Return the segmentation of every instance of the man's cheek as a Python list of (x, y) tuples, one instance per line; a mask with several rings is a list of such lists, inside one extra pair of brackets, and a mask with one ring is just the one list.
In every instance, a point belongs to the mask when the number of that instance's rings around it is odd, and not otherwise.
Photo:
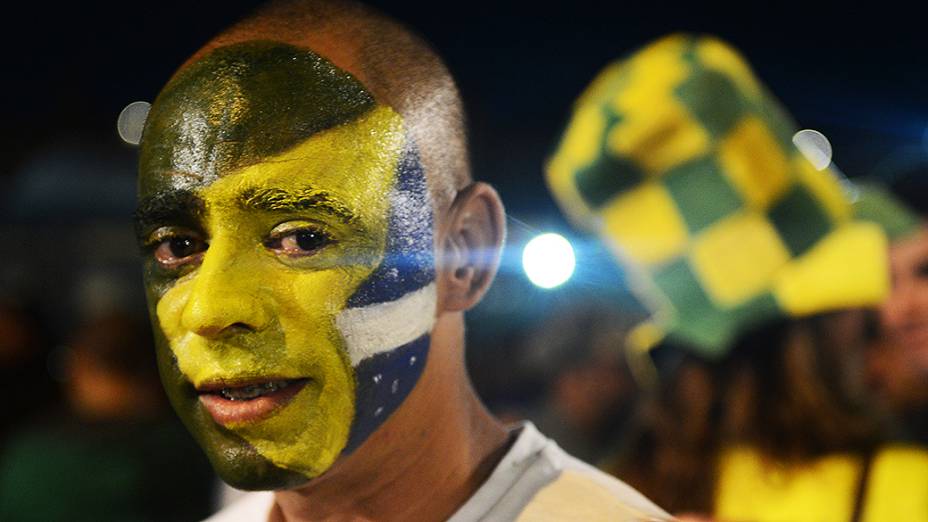
[(196, 383), (196, 375), (207, 370), (206, 360), (202, 360), (203, 350), (193, 346), (197, 340), (184, 329), (182, 323), (184, 309), (187, 303), (192, 282), (183, 280), (178, 282), (160, 297), (155, 308), (155, 322), (164, 346), (160, 349), (170, 352), (175, 365), (188, 380)]
[(192, 280), (180, 280), (158, 298), (155, 308), (157, 323), (166, 338), (169, 342), (177, 339), (183, 335), (182, 320), (183, 312), (187, 302), (192, 285)]
[(344, 448), (355, 412), (354, 403), (354, 380), (352, 371), (334, 352), (332, 357), (323, 357), (317, 363), (315, 377), (293, 400), (277, 414), (265, 421), (240, 427), (235, 430), (263, 456), (279, 467), (298, 472), (307, 477), (316, 477), (329, 468)]

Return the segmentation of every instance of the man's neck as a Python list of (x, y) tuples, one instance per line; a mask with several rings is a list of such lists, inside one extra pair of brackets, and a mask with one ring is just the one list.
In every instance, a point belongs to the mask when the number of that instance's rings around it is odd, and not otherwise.
[(463, 360), (463, 319), (460, 313), (441, 315), (433, 331), (427, 367), (415, 389), (391, 418), (351, 455), (339, 461), (324, 475), (297, 490), (277, 492), (271, 520), (293, 522), (328, 520), (426, 521), (447, 519), (479, 488), (502, 458), (508, 445), (506, 430), (482, 405), (474, 392), (466, 375)]

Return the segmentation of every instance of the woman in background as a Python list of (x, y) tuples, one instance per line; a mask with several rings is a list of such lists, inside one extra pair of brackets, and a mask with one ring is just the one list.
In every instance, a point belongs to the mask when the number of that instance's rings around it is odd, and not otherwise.
[[(880, 176), (892, 190), (892, 194), (884, 190), (872, 191), (881, 204), (868, 206), (879, 209), (892, 207), (897, 218), (887, 230), (891, 238), (890, 261), (892, 280), (892, 291), (880, 307), (878, 326), (875, 338), (867, 354), (867, 376), (877, 397), (891, 414), (893, 440), (921, 444), (928, 443), (928, 230), (922, 217), (928, 212), (928, 170), (922, 160), (905, 168), (894, 167), (891, 176)], [(894, 198), (899, 198), (907, 207), (902, 207)]]
[(889, 292), (886, 234), (878, 224), (857, 218), (846, 190), (826, 165), (813, 166), (791, 142), (796, 128), (737, 53), (719, 40), (676, 35), (661, 40), (603, 71), (579, 99), (560, 146), (548, 165), (548, 183), (560, 205), (575, 221), (597, 231), (635, 279), (637, 292), (653, 313), (652, 319), (633, 330), (628, 345), (641, 373), (652, 381), (652, 392), (612, 468), (621, 477), (671, 511), (701, 513), (721, 520), (770, 521), (928, 520), (928, 451), (883, 445), (881, 416), (873, 412), (863, 380), (863, 357), (872, 311)]

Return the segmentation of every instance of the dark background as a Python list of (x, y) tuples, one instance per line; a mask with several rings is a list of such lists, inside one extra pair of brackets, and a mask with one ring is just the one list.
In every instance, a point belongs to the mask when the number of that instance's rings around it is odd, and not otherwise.
[[(746, 2), (740, 5), (648, 2), (558, 2), (380, 2), (370, 2), (424, 35), (444, 56), (460, 84), (470, 115), (475, 172), (501, 187), (512, 211), (552, 207), (538, 181), (541, 163), (565, 120), (570, 102), (602, 66), (650, 40), (675, 30), (718, 34), (742, 50), (763, 79), (804, 126), (818, 128), (832, 139), (839, 164), (851, 175), (868, 173), (896, 147), (922, 143), (927, 122), (925, 18), (914, 8), (899, 3), (871, 2), (864, 6)], [(2, 73), (2, 177), (8, 177), (39, 148), (74, 135), (112, 141), (116, 115), (129, 101), (152, 100), (175, 68), (213, 35), (253, 9), (259, 2), (234, 0), (172, 1), (155, 2), (93, 3), (18, 2), (4, 15)]]
[[(862, 6), (763, 2), (731, 4), (624, 2), (391, 2), (370, 2), (424, 35), (443, 55), (459, 83), (468, 110), (475, 176), (497, 185), (509, 210), (510, 243), (496, 287), (471, 318), (472, 360), (479, 361), (564, 302), (587, 293), (625, 300), (620, 275), (602, 251), (578, 239), (579, 273), (563, 290), (537, 291), (526, 282), (519, 266), (519, 246), (538, 230), (569, 231), (543, 186), (542, 165), (568, 115), (570, 104), (601, 67), (653, 39), (676, 30), (716, 34), (742, 50), (761, 78), (804, 126), (819, 129), (832, 139), (836, 162), (849, 176), (884, 175), (898, 162), (923, 161), (927, 123), (925, 18), (914, 8), (886, 1)], [(127, 218), (133, 209), (134, 148), (121, 144), (114, 130), (117, 114), (129, 101), (152, 100), (174, 69), (209, 38), (253, 9), (259, 2), (206, 0), (185, 2), (171, 1), (114, 4), (18, 2), (4, 13), (0, 142), (0, 200), (2, 204), (0, 284), (39, 297), (57, 328), (67, 329), (96, 287), (85, 289), (88, 272), (122, 271), (121, 300), (138, 299), (138, 284)]]

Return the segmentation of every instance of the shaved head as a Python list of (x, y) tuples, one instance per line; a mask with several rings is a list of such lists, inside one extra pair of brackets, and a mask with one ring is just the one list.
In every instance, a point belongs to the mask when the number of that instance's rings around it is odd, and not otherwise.
[(368, 6), (345, 0), (284, 0), (269, 3), (213, 39), (189, 59), (179, 70), (178, 75), (219, 48), (254, 41), (277, 42), (312, 51), (354, 77), (378, 103), (391, 107), (402, 116), (408, 137), (417, 147), (437, 210), (449, 205), (456, 192), (471, 182), (463, 108), (459, 94), (449, 71), (428, 43), (405, 27)]

